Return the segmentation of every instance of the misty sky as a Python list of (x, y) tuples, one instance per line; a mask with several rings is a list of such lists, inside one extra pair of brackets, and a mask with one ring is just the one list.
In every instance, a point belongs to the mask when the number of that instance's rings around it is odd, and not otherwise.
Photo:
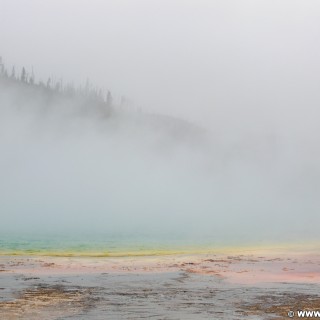
[(37, 76), (44, 79), (51, 75), (80, 83), (88, 77), (99, 86), (111, 89), (116, 96), (125, 95), (145, 109), (181, 116), (209, 126), (222, 122), (223, 126), (253, 127), (268, 126), (296, 128), (301, 131), (307, 125), (315, 126), (314, 117), (318, 115), (316, 109), (320, 99), (319, 87), (320, 79), (320, 3), (316, 0), (303, 1), (291, 0), (124, 0), (24, 0), (0, 0), (0, 52), (9, 65), (33, 67)]
[(25, 96), (17, 89), (0, 96), (0, 193), (4, 196), (0, 203), (2, 227), (53, 224), (71, 226), (77, 221), (84, 227), (118, 228), (157, 229), (175, 230), (187, 227), (224, 236), (248, 235), (253, 230), (258, 239), (264, 232), (271, 238), (299, 230), (297, 237), (308, 235), (320, 239), (315, 226), (319, 225), (320, 155), (319, 144), (320, 62), (320, 2), (316, 0), (303, 1), (287, 0), (183, 0), (45, 0), (0, 0), (0, 52), (9, 71), (15, 63), (18, 73), (23, 65), (29, 70), (33, 67), (37, 79), (45, 80), (50, 76), (81, 84), (89, 77), (92, 83), (112, 91), (116, 102), (122, 94), (132, 100), (134, 105), (146, 111), (176, 116), (207, 127), (205, 143), (194, 143), (185, 136), (186, 145), (167, 134), (166, 124), (158, 131), (143, 115), (137, 123), (135, 118), (113, 117), (105, 123), (97, 119), (65, 116), (62, 105), (52, 107), (47, 118), (41, 113), (43, 100), (28, 101), (20, 111), (14, 109), (16, 97)]

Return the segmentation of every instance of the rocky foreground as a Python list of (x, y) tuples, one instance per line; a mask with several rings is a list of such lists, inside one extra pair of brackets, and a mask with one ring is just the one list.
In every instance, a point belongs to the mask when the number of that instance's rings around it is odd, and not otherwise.
[(97, 258), (4, 256), (0, 257), (0, 319), (7, 319), (173, 319), (288, 319), (288, 311), (309, 310), (320, 310), (320, 255), (313, 252), (293, 252), (289, 253), (268, 251), (253, 251), (239, 254), (179, 255), (152, 257)]

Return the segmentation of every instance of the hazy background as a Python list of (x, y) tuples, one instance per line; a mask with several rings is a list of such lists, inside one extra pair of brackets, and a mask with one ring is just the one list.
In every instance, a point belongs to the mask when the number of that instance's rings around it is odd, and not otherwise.
[[(29, 70), (32, 65), (37, 76), (45, 79), (50, 75), (78, 82), (85, 81), (88, 76), (95, 84), (109, 88), (118, 95), (127, 95), (139, 106), (189, 118), (211, 125), (218, 118), (224, 121), (223, 125), (254, 126), (265, 125), (266, 121), (276, 122), (276, 126), (305, 127), (305, 121), (312, 121), (317, 114), (315, 109), (319, 100), (319, 89), (320, 66), (318, 60), (320, 52), (320, 3), (316, 0), (303, 1), (289, 0), (273, 1), (249, 0), (235, 1), (189, 0), (94, 0), (90, 1), (78, 0), (0, 0), (0, 49), (8, 64), (25, 65)], [(255, 124), (252, 123), (251, 115), (255, 117)]]
[[(170, 232), (186, 229), (198, 234), (205, 232), (227, 239), (231, 237), (235, 239), (254, 234), (253, 238), (267, 240), (293, 238), (300, 240), (319, 237), (314, 227), (319, 225), (320, 157), (319, 142), (320, 62), (320, 1), (257, 1), (164, 0), (160, 1), (118, 0), (103, 1), (59, 0), (0, 0), (0, 52), (7, 66), (33, 68), (37, 80), (52, 76), (79, 84), (85, 82), (87, 77), (94, 83), (113, 92), (116, 102), (124, 95), (133, 102), (133, 108), (180, 117), (205, 128), (207, 132), (204, 144), (182, 145), (165, 134), (165, 126), (160, 132), (144, 126), (132, 129), (134, 121), (114, 119), (113, 127), (122, 127), (121, 131), (108, 129), (91, 119), (65, 123), (59, 116), (40, 120), (37, 115), (22, 116), (3, 108), (1, 120), (1, 188), (4, 195), (0, 209), (4, 228), (16, 225), (27, 228), (58, 225), (119, 230), (166, 230)], [(9, 108), (13, 97), (8, 95), (3, 101)]]

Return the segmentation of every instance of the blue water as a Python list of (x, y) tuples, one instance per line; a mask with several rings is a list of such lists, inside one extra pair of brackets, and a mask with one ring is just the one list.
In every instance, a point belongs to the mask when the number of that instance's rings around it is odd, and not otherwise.
[(209, 250), (219, 247), (219, 242), (207, 237), (195, 238), (190, 238), (186, 235), (166, 234), (159, 235), (143, 234), (128, 234), (96, 233), (43, 233), (2, 233), (0, 236), (0, 254), (52, 255), (63, 256), (115, 256), (138, 255), (150, 255), (195, 252)]

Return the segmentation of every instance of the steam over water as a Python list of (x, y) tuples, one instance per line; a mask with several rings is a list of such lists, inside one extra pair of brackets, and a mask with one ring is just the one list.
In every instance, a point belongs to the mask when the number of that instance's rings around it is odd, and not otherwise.
[(300, 136), (296, 139), (289, 139), (284, 133), (272, 131), (239, 132), (232, 135), (218, 127), (205, 129), (189, 122), (170, 117), (116, 110), (110, 115), (104, 116), (93, 108), (81, 110), (75, 100), (64, 101), (56, 100), (47, 105), (44, 95), (37, 93), (30, 98), (20, 88), (1, 86), (0, 150), (0, 205), (2, 241), (0, 251), (39, 250), (54, 252), (69, 250), (99, 252), (133, 251), (192, 247), (270, 244), (293, 241), (298, 243), (319, 240), (318, 226), (320, 222), (319, 210), (320, 206), (319, 187), (320, 180), (318, 140)]
[[(126, 251), (193, 247), (274, 244), (319, 242), (320, 208), (320, 135), (319, 124), (320, 80), (319, 1), (191, 0), (100, 0), (80, 1), (0, 0), (0, 127), (0, 251), (13, 250), (81, 250), (105, 252), (112, 250)], [(107, 104), (77, 96), (72, 88), (65, 94), (71, 80), (83, 85), (83, 90), (92, 89), (91, 82), (113, 93)], [(129, 96), (121, 100), (120, 93)]]

